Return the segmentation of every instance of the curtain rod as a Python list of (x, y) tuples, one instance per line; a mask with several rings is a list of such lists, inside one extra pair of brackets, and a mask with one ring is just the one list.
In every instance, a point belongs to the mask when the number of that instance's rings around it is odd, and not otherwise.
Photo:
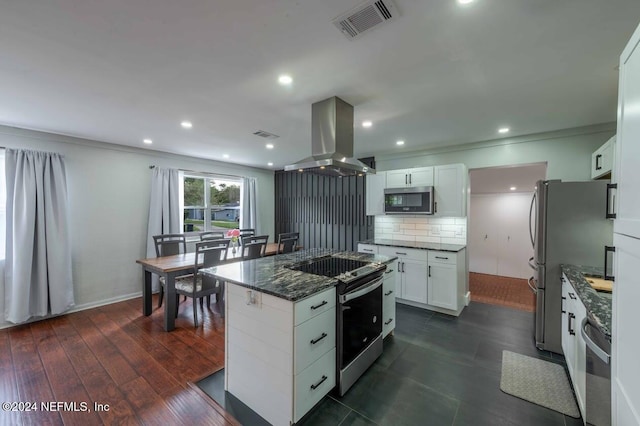
[[(199, 174), (207, 175), (212, 176), (232, 177), (235, 178), (242, 178), (245, 176), (232, 175), (230, 174), (216, 173), (197, 171), (186, 169), (176, 169), (183, 172)], [(156, 165), (149, 165), (149, 169), (153, 169), (157, 167)]]

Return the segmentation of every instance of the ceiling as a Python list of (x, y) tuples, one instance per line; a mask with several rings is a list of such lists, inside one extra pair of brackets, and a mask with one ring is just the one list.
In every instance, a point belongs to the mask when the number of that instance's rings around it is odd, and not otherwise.
[(530, 165), (518, 166), (492, 167), (487, 168), (473, 169), (469, 170), (470, 182), (470, 191), (472, 195), (485, 194), (508, 193), (533, 193), (537, 181), (546, 179), (546, 163), (535, 163)]
[[(400, 17), (373, 29), (357, 40), (349, 40), (332, 25), (332, 19), (358, 5), (362, 0), (237, 0), (231, 1), (191, 0), (82, 1), (76, 0), (0, 0), (0, 123), (102, 141), (259, 167), (276, 169), (307, 156), (311, 153), (311, 103), (336, 95), (355, 106), (355, 153), (357, 157), (422, 149), (615, 121), (619, 54), (640, 20), (639, 0), (480, 0), (463, 7), (454, 0), (394, 0)], [(252, 134), (260, 129), (281, 136), (271, 142)], [(283, 72), (293, 77), (293, 84), (285, 88), (276, 82)], [(497, 135), (498, 127), (510, 126), (510, 134)], [(181, 129), (181, 120), (192, 121), (193, 129)], [(370, 119), (374, 125), (366, 130), (359, 124)], [(153, 140), (152, 146), (141, 143), (145, 137)], [(394, 145), (399, 138), (405, 141), (403, 148)], [(271, 151), (264, 147), (268, 141), (276, 146)]]

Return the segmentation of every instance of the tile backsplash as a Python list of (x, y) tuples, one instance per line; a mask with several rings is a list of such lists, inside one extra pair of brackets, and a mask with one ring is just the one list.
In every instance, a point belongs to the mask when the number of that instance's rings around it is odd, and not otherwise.
[(384, 239), (451, 244), (467, 244), (467, 217), (429, 217), (414, 215), (384, 215), (382, 216), (375, 216), (375, 239)]

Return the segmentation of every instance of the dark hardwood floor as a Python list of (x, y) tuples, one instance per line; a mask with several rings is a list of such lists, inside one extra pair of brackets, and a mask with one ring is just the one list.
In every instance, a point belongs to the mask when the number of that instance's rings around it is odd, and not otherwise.
[[(139, 298), (7, 329), (0, 330), (0, 398), (2, 402), (36, 402), (37, 411), (4, 411), (0, 411), (0, 425), (43, 425), (146, 424), (150, 425), (201, 424), (216, 425), (237, 424), (234, 419), (217, 406), (192, 383), (224, 366), (224, 320), (216, 311), (215, 303), (199, 311), (200, 327), (193, 327), (191, 299), (181, 303), (175, 331), (167, 333), (162, 329), (163, 309), (155, 309), (157, 301), (154, 297), (154, 312), (149, 318), (141, 314), (142, 301)], [(68, 406), (58, 405), (59, 411), (42, 411), (43, 403), (66, 402)], [(94, 403), (109, 405), (108, 411), (95, 411)]]

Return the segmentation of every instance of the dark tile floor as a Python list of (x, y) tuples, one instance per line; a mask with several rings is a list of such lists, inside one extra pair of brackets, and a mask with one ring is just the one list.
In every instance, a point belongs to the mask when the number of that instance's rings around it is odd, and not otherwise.
[[(456, 318), (398, 304), (395, 334), (385, 339), (384, 353), (343, 397), (328, 396), (299, 423), (306, 425), (454, 425), (530, 425), (559, 426), (582, 425), (581, 419), (575, 419), (504, 393), (499, 389), (502, 351), (507, 350), (563, 364), (562, 356), (536, 350), (533, 340), (533, 313), (473, 302)], [(257, 419), (247, 416), (237, 400), (231, 400), (229, 411), (246, 425), (259, 424)]]

